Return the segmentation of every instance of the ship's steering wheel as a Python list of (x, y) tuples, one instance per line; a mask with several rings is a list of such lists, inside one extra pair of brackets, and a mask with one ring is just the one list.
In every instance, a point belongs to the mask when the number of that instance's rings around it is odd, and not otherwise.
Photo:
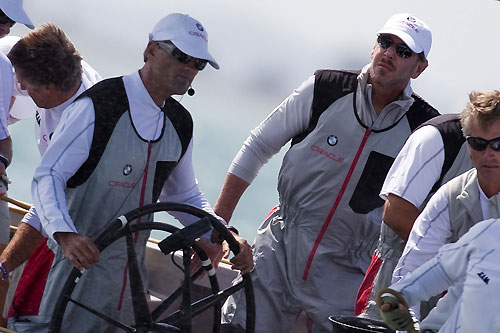
[[(83, 311), (87, 311), (117, 327), (126, 332), (191, 332), (191, 324), (193, 317), (213, 307), (213, 321), (212, 328), (213, 332), (219, 332), (221, 328), (220, 322), (221, 306), (228, 296), (244, 288), (246, 299), (246, 332), (254, 332), (255, 322), (255, 306), (251, 279), (248, 274), (244, 275), (242, 281), (224, 290), (220, 290), (216, 274), (206, 254), (194, 241), (213, 227), (229, 245), (231, 251), (236, 255), (239, 251), (239, 245), (229, 231), (215, 218), (210, 214), (193, 206), (175, 203), (163, 202), (148, 205), (131, 211), (111, 222), (108, 228), (96, 239), (95, 243), (101, 252), (111, 244), (122, 237), (126, 237), (130, 286), (132, 295), (135, 324), (132, 326), (110, 317), (72, 298), (72, 294), (82, 274), (78, 269), (73, 268), (65, 283), (57, 302), (50, 324), (49, 332), (59, 332), (64, 319), (64, 313), (69, 302), (75, 304)], [(162, 230), (170, 235), (158, 244), (162, 252), (167, 255), (179, 250), (183, 250), (184, 279), (181, 286), (151, 312), (148, 307), (146, 292), (144, 288), (135, 249), (133, 245), (133, 233), (146, 230)], [(181, 212), (201, 218), (196, 222), (182, 229), (163, 222), (146, 222), (130, 224), (137, 219), (154, 213), (170, 211)], [(207, 272), (212, 292), (207, 296), (194, 302), (191, 298), (191, 282), (200, 276), (203, 272)], [(190, 275), (191, 254), (193, 249), (204, 263), (198, 271)], [(180, 309), (171, 313), (165, 314), (169, 306), (181, 297)]]

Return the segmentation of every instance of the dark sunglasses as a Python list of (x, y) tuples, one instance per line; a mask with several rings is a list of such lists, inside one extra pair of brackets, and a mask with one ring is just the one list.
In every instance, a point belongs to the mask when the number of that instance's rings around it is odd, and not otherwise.
[(478, 137), (467, 136), (466, 139), (471, 148), (478, 151), (483, 151), (487, 148), (488, 144), (494, 151), (500, 151), (500, 137), (489, 140), (488, 140)]
[[(408, 46), (402, 43), (396, 45), (396, 53), (399, 57), (404, 58), (410, 58), (414, 53)], [(390, 36), (380, 34), (377, 38), (377, 43), (384, 49), (386, 49), (390, 47), (394, 42)]]
[(10, 24), (10, 27), (14, 26), (16, 22), (9, 18), (4, 12), (0, 10), (0, 24)]
[(186, 54), (177, 48), (174, 44), (169, 41), (158, 41), (157, 44), (173, 58), (178, 61), (184, 64), (188, 64), (191, 61), (193, 61), (196, 69), (202, 71), (206, 66), (208, 61), (206, 60), (193, 57)]

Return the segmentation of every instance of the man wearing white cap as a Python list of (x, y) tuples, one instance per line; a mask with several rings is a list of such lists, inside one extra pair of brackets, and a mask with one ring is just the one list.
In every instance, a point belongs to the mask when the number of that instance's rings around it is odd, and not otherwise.
[[(8, 125), (7, 120), (9, 116), (9, 111), (13, 94), (14, 84), (12, 72), (12, 66), (4, 53), (0, 51), (0, 175), (1, 179), (0, 184), (0, 195), (5, 195), (8, 181), (6, 177), (6, 170), (12, 158), (12, 141), (7, 127)], [(7, 36), (10, 32), (11, 27), (17, 22), (22, 23), (32, 30), (34, 26), (24, 10), (22, 4), (22, 0), (0, 0), (0, 38)], [(9, 240), (10, 233), (9, 228), (10, 221), (6, 202), (0, 202), (0, 253)]]
[[(12, 98), (14, 85), (12, 73), (12, 67), (9, 61), (3, 52), (0, 52), (0, 163), (0, 176), (5, 176), (5, 170), (10, 163), (12, 156), (12, 144), (9, 132), (7, 128), (7, 121)], [(24, 24), (29, 28), (33, 30), (34, 26), (22, 7), (22, 0), (0, 0), (0, 39), (9, 34), (12, 26), (17, 22)], [(2, 244), (7, 244), (9, 233), (5, 234), (4, 230), (0, 230), (0, 253), (3, 249)], [(3, 183), (0, 187), (0, 195), (6, 191)]]
[[(257, 307), (256, 325), (259, 332), (287, 332), (301, 311), (309, 316), (312, 332), (331, 331), (330, 315), (353, 315), (356, 292), (367, 268), (379, 234), (383, 202), (378, 195), (385, 177), (395, 157), (412, 131), (423, 122), (437, 115), (437, 111), (412, 92), (409, 79), (416, 79), (428, 65), (427, 57), (431, 46), (431, 32), (427, 25), (410, 14), (397, 14), (391, 18), (379, 32), (371, 54), (371, 62), (359, 72), (339, 71), (318, 71), (301, 85), (252, 132), (233, 161), (214, 211), (228, 222), (239, 199), (256, 175), (261, 166), (291, 139), (291, 147), (285, 155), (279, 175), (279, 204), (268, 216), (258, 230), (254, 247), (255, 270), (251, 273)], [(236, 331), (245, 326), (243, 294), (230, 297), (224, 306), (223, 321)]]
[[(7, 122), (13, 94), (14, 82), (12, 72), (12, 66), (3, 52), (0, 52), (0, 196), (6, 195), (8, 182), (6, 170), (12, 159), (12, 141), (7, 126)], [(21, 23), (33, 30), (34, 26), (24, 10), (22, 0), (0, 0), (0, 39), (9, 34), (11, 28), (16, 22)], [(8, 207), (6, 201), (0, 201), (0, 251), (1, 253), (9, 241), (10, 235), (10, 221)], [(0, 281), (0, 312), (3, 306), (4, 295), (8, 287), (7, 281)]]
[[(129, 75), (102, 81), (88, 90), (67, 108), (35, 173), (32, 186), (32, 194), (43, 227), (49, 236), (48, 245), (55, 253), (54, 264), (48, 275), (46, 285), (37, 315), (23, 317), (27, 321), (16, 326), (17, 330), (46, 330), (63, 282), (72, 268), (85, 269), (92, 267), (83, 274), (73, 295), (80, 301), (103, 314), (129, 325), (133, 325), (132, 300), (126, 272), (127, 260), (125, 242), (116, 242), (101, 254), (90, 237), (96, 237), (108, 222), (132, 209), (161, 200), (191, 204), (214, 213), (197, 185), (192, 164), (192, 120), (188, 111), (170, 96), (185, 94), (197, 73), (209, 63), (213, 68), (220, 68), (208, 51), (208, 34), (201, 23), (185, 14), (171, 14), (159, 21), (151, 33), (144, 54), (145, 64), (141, 69)], [(113, 332), (116, 327), (88, 312), (69, 306), (64, 317), (62, 332)], [(142, 232), (135, 241), (138, 261), (145, 271), (144, 252), (148, 235)], [(185, 226), (197, 219), (182, 214), (174, 214)], [(252, 249), (247, 245), (247, 263)]]

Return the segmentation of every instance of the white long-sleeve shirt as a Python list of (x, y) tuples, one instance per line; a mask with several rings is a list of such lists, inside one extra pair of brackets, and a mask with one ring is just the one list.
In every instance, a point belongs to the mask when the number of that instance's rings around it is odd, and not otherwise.
[[(32, 185), (32, 193), (34, 202), (38, 209), (43, 227), (51, 238), (55, 232), (77, 232), (69, 215), (64, 192), (67, 180), (75, 173), (86, 160), (91, 146), (95, 119), (93, 103), (90, 98), (82, 98), (68, 107), (62, 116), (60, 124), (55, 131), (50, 145), (42, 159), (40, 166), (36, 169)], [(132, 122), (139, 135), (144, 139), (149, 141), (157, 139), (160, 135), (163, 124), (163, 115), (161, 110), (154, 102), (144, 86), (138, 72), (134, 72), (123, 79), (129, 102)], [(186, 152), (165, 183), (160, 197), (160, 201), (172, 201), (190, 204), (201, 208), (213, 214), (213, 212), (203, 194), (199, 189), (192, 164), (192, 140)], [(184, 224), (189, 224), (198, 218), (180, 214), (176, 216)]]
[[(439, 329), (439, 333), (474, 332), (500, 332), (500, 298), (496, 296), (500, 294), (500, 241), (500, 219), (490, 219), (475, 225), (455, 243), (444, 245), (436, 256), (395, 284), (390, 287), (401, 293), (410, 306), (447, 289), (454, 293), (456, 302), (445, 304), (452, 307), (452, 312), (445, 311), (444, 325)], [(427, 327), (425, 319), (421, 324), (422, 329), (428, 328), (435, 329), (435, 327)], [(440, 310), (442, 300), (431, 313)]]
[[(440, 247), (447, 243), (452, 235), (451, 225), (449, 216), (449, 197), (446, 185), (440, 188), (431, 198), (423, 211), (418, 217), (414, 224), (402, 255), (394, 271), (392, 282), (397, 282), (408, 274), (416, 269), (436, 255)], [(450, 312), (450, 307), (442, 306), (447, 303), (450, 304), (456, 302), (456, 293), (451, 289), (447, 296), (446, 302), (443, 302), (439, 312), (434, 311), (433, 316), (427, 316), (429, 323), (433, 317), (434, 324), (439, 325), (436, 320), (443, 314), (445, 315)], [(483, 216), (485, 218), (489, 218), (488, 203), (488, 199), (480, 187), (476, 179), (476, 185), (479, 191), (479, 199)], [(416, 304), (412, 309), (417, 317), (420, 317), (420, 304)]]
[[(393, 282), (396, 282), (411, 272), (436, 255), (440, 247), (447, 243), (452, 234), (449, 213), (449, 200), (446, 187), (441, 187), (431, 198), (423, 211), (416, 220), (410, 234), (403, 253), (394, 271), (393, 278)], [(488, 203), (488, 199), (480, 187), (476, 179), (480, 195), (480, 203), (484, 219), (489, 218)]]
[[(66, 101), (56, 107), (48, 109), (40, 108), (36, 108), (33, 117), (36, 113), (35, 136), (37, 141), (37, 145), (41, 156), (43, 156), (50, 142), (52, 135), (57, 127), (64, 111), (80, 94), (102, 79), (102, 77), (89, 65), (84, 61), (82, 61), (82, 81), (79, 88), (75, 94)], [(23, 217), (22, 222), (26, 223), (38, 230), (45, 236), (47, 236), (41, 225), (35, 206), (33, 205), (25, 216)], [(16, 84), (14, 90), (14, 95), (19, 96), (29, 96), (26, 90), (21, 90), (19, 85)]]

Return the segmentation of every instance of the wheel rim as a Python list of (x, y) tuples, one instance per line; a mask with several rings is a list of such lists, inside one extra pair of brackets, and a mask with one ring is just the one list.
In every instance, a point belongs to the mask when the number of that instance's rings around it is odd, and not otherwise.
[[(148, 205), (132, 210), (111, 222), (107, 228), (94, 242), (101, 252), (118, 239), (125, 237), (128, 245), (127, 250), (130, 281), (136, 325), (132, 327), (109, 318), (103, 318), (102, 314), (92, 312), (76, 300), (72, 299), (71, 295), (83, 273), (73, 268), (66, 281), (56, 304), (48, 332), (59, 332), (64, 318), (64, 313), (69, 302), (73, 303), (85, 310), (91, 312), (125, 331), (134, 332), (169, 332), (177, 330), (190, 333), (192, 317), (209, 309), (214, 308), (213, 331), (217, 333), (220, 329), (220, 304), (230, 295), (243, 288), (246, 296), (247, 309), (246, 332), (254, 332), (255, 324), (255, 306), (251, 279), (248, 274), (244, 275), (242, 281), (238, 284), (220, 291), (216, 275), (207, 274), (209, 279), (212, 293), (208, 296), (192, 303), (190, 298), (190, 282), (203, 273), (211, 271), (211, 264), (201, 267), (192, 277), (189, 273), (189, 263), (183, 258), (184, 269), (184, 280), (181, 288), (179, 288), (156, 308), (151, 313), (145, 304), (146, 298), (135, 252), (135, 248), (132, 244), (131, 236), (134, 232), (149, 230), (160, 230), (171, 234), (163, 241), (172, 245), (173, 235), (179, 236), (208, 224), (218, 231), (222, 238), (227, 241), (232, 252), (236, 255), (239, 251), (239, 245), (229, 231), (212, 215), (198, 208), (184, 204), (163, 202)], [(127, 221), (133, 221), (140, 217), (164, 211), (176, 211), (190, 214), (199, 218), (198, 226), (193, 227), (189, 226), (181, 229), (163, 222), (145, 222), (138, 224), (131, 224)], [(181, 292), (183, 296), (180, 310), (157, 322), (160, 316), (177, 297)], [(191, 243), (190, 247), (199, 255), (202, 261), (208, 259), (207, 255), (198, 245)], [(190, 261), (188, 254), (189, 248), (183, 247), (183, 257)], [(135, 257), (135, 263), (131, 261), (131, 257)], [(141, 290), (133, 290), (133, 285)], [(180, 322), (179, 326), (172, 325)], [(136, 306), (142, 309), (136, 310)]]

